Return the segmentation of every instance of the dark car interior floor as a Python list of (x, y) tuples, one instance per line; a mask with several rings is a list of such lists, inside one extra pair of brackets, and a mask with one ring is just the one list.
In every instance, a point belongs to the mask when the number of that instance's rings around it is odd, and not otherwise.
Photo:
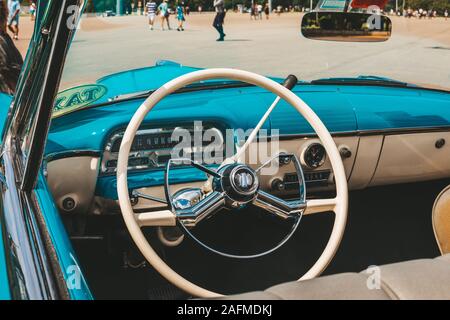
[[(350, 192), (348, 221), (343, 239), (336, 255), (323, 275), (346, 272), (359, 272), (372, 265), (379, 265), (419, 258), (430, 258), (440, 255), (433, 233), (431, 215), (432, 206), (437, 195), (450, 181), (442, 180), (430, 182), (376, 187), (360, 191)], [(171, 267), (191, 281), (208, 289), (226, 294), (265, 289), (279, 283), (296, 280), (312, 266), (323, 250), (330, 234), (334, 217), (327, 213), (303, 217), (299, 227), (292, 238), (283, 247), (268, 255), (260, 258), (240, 260), (223, 257), (208, 251), (187, 237), (177, 248), (162, 247), (153, 230), (148, 231), (150, 242)], [(73, 243), (89, 285), (95, 298), (100, 299), (186, 299), (191, 297), (180, 291), (163, 279), (142, 257), (131, 240), (120, 216), (89, 217), (87, 236), (73, 238)], [(291, 222), (283, 222), (253, 210), (246, 209), (236, 213), (220, 213), (195, 228), (195, 235), (207, 243), (231, 253), (256, 253), (277, 243), (291, 227)]]

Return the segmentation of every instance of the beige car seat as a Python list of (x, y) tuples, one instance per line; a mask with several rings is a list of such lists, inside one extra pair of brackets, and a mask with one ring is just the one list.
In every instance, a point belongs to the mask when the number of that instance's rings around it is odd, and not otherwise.
[(432, 222), (435, 235), (437, 243), (442, 254), (446, 254), (450, 253), (450, 184), (439, 194), (435, 201), (432, 212)]

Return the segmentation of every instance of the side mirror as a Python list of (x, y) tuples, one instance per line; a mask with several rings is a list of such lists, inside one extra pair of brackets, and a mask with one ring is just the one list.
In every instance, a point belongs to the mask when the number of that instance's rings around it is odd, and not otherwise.
[(317, 11), (304, 14), (301, 26), (301, 31), (304, 37), (311, 39), (333, 41), (356, 42), (380, 42), (385, 41), (390, 38), (392, 27), (392, 22), (388, 17), (375, 13), (333, 12), (326, 12)]

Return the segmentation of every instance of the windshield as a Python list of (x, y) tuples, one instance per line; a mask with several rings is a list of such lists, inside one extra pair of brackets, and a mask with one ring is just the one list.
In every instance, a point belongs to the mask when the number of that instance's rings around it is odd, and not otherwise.
[[(345, 42), (312, 40), (303, 37), (300, 30), (303, 15), (319, 3), (315, 0), (293, 0), (215, 1), (223, 4), (214, 6), (214, 0), (161, 1), (101, 0), (86, 2), (81, 21), (69, 51), (59, 91), (63, 92), (71, 88), (82, 85), (103, 84), (117, 96), (154, 89), (166, 81), (176, 76), (180, 66), (193, 67), (184, 69), (179, 74), (198, 68), (226, 67), (246, 70), (273, 77), (283, 78), (289, 74), (293, 74), (303, 81), (331, 78), (367, 80), (385, 78), (431, 88), (450, 90), (450, 21), (445, 16), (450, 8), (449, 2), (440, 0), (422, 0), (388, 1), (382, 9), (392, 21), (392, 33), (389, 40), (382, 42)], [(153, 71), (155, 65), (173, 67), (171, 72)]]

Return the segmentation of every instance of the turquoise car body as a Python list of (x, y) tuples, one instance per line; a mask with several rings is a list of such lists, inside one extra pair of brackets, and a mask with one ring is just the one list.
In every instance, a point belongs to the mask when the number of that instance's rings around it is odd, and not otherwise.
[[(10, 299), (10, 291), (7, 271), (6, 264), (6, 260), (4, 244), (5, 242), (3, 236), (3, 222), (0, 218), (0, 241), (1, 239), (0, 248), (0, 300), (5, 300)], [(8, 110), (11, 103), (12, 97), (8, 95), (0, 93), (0, 128), (2, 132), (6, 121)]]
[[(450, 93), (411, 87), (401, 87), (354, 85), (328, 85), (299, 82), (293, 91), (307, 103), (318, 115), (332, 134), (346, 133), (355, 135), (375, 131), (393, 131), (403, 129), (450, 128)], [(126, 99), (110, 102), (117, 96), (145, 91), (151, 88), (157, 88), (169, 80), (198, 69), (161, 60), (156, 66), (113, 74), (98, 80), (94, 85), (102, 85), (107, 89), (102, 96), (95, 101), (96, 108), (89, 105), (52, 119), (43, 161), (62, 154), (79, 151), (97, 153), (100, 157), (107, 138), (115, 131), (126, 127), (130, 119), (144, 99)], [(180, 123), (199, 120), (217, 123), (227, 128), (239, 128), (246, 129), (254, 127), (275, 96), (260, 88), (249, 86), (232, 88), (195, 91), (171, 95), (155, 107), (145, 120), (146, 125), (157, 126), (175, 122)], [(42, 170), (35, 189), (52, 244), (61, 268), (65, 273), (71, 299), (93, 299), (88, 283), (84, 277), (69, 238), (47, 184)], [(306, 121), (289, 105), (281, 102), (271, 115), (264, 128), (268, 130), (277, 129), (281, 135), (306, 135), (315, 133)], [(0, 237), (3, 241), (0, 245), (0, 299), (11, 299), (11, 287), (8, 280), (3, 222), (0, 218)], [(145, 186), (162, 185), (164, 176), (161, 170), (150, 171), (129, 174), (129, 186), (134, 189)], [(111, 199), (117, 199), (115, 176), (102, 176), (97, 181), (96, 194)], [(187, 168), (178, 169), (174, 177), (176, 183), (203, 180), (205, 176)], [(11, 97), (0, 93), (0, 128), (6, 123)], [(74, 288), (70, 287), (70, 268), (75, 267), (81, 276), (81, 287)], [(272, 78), (281, 82), (280, 78)]]
[[(397, 88), (373, 86), (321, 85), (300, 83), (292, 90), (312, 107), (332, 133), (358, 133), (373, 130), (393, 130), (405, 128), (450, 127), (450, 94), (443, 92), (426, 90), (418, 88)], [(108, 136), (116, 130), (125, 128), (129, 120), (144, 100), (140, 99), (100, 105), (121, 94), (139, 92), (158, 87), (169, 80), (197, 69), (168, 62), (160, 62), (156, 66), (114, 74), (101, 79), (96, 83), (107, 87), (107, 93), (95, 103), (101, 106), (93, 108), (87, 107), (53, 119), (48, 138), (44, 159), (63, 153), (77, 151), (89, 151), (101, 153)], [(177, 94), (170, 96), (159, 104), (147, 117), (145, 122), (150, 125), (160, 125), (176, 121), (184, 122), (200, 119), (222, 124), (227, 128), (253, 128), (273, 98), (273, 94), (256, 87), (244, 87)], [(45, 220), (60, 263), (63, 270), (75, 265), (82, 271), (43, 175), (41, 173), (37, 186), (38, 201), (43, 209)], [(279, 129), (279, 134), (313, 134), (312, 129), (302, 117), (289, 105), (282, 103), (274, 110), (264, 129)], [(130, 175), (130, 188), (136, 188), (163, 184), (163, 171), (158, 170)], [(97, 195), (117, 200), (115, 176), (99, 177), (96, 189)], [(8, 299), (10, 295), (5, 264), (4, 248), (0, 245), (0, 299)], [(206, 178), (195, 170), (180, 169), (175, 176), (176, 182), (198, 181)], [(69, 288), (71, 299), (91, 299), (92, 295), (87, 282), (82, 275), (82, 288)], [(5, 122), (11, 97), (0, 94), (0, 111), (1, 123)]]
[[(61, 265), (62, 270), (67, 270), (68, 275), (77, 273), (80, 277), (80, 281), (81, 287), (69, 289), (70, 298), (77, 300), (85, 300), (92, 299), (92, 295), (85, 280), (69, 238), (59, 216), (59, 213), (53, 200), (45, 179), (41, 172), (36, 188), (37, 199), (42, 209), (44, 219), (49, 231), (52, 242), (59, 261)], [(5, 245), (3, 230), (3, 222), (0, 218), (0, 238), (2, 242), (0, 246), (0, 300), (7, 300), (11, 298), (11, 291), (6, 264)], [(2, 132), (7, 119), (8, 111), (13, 97), (4, 94), (0, 94), (0, 128)], [(69, 277), (65, 282), (70, 283)]]
[(3, 242), (4, 244), (3, 237), (3, 229), (2, 222), (0, 219), (0, 239), (2, 239), (2, 243), (0, 246), (0, 300), (6, 300), (10, 299), (10, 292), (8, 276), (6, 267), (5, 252)]

